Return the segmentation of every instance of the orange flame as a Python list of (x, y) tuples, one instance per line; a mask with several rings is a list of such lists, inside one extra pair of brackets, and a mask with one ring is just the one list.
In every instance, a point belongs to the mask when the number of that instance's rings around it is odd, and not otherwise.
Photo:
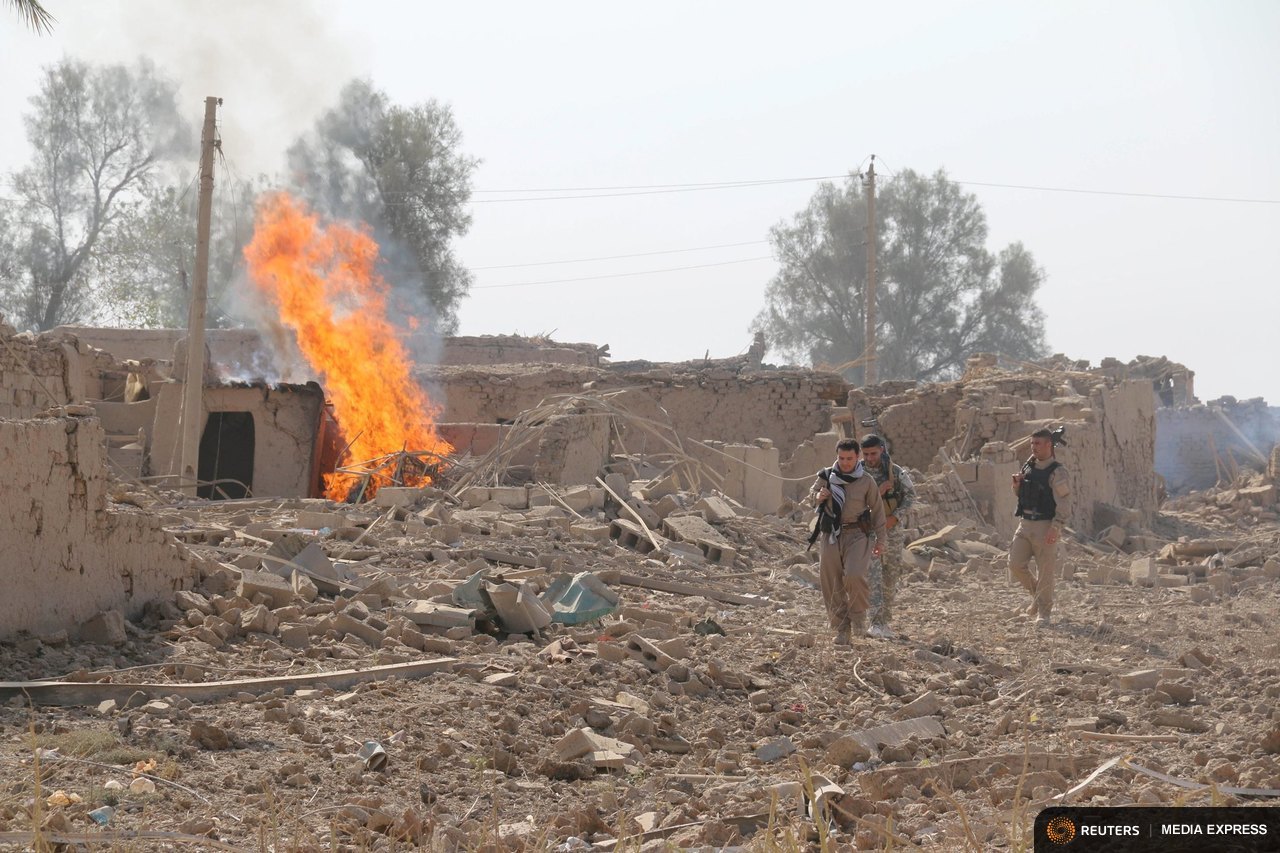
[[(253, 239), (245, 249), (251, 280), (276, 309), (282, 322), (294, 332), (299, 348), (312, 367), (321, 373), (339, 424), (350, 445), (343, 460), (364, 461), (403, 450), (447, 455), (453, 448), (439, 436), (434, 425), (441, 410), (411, 377), (411, 359), (387, 315), (387, 285), (375, 271), (379, 247), (367, 233), (339, 223), (324, 225), (299, 202), (284, 193), (274, 193), (259, 203)], [(325, 477), (326, 497), (344, 501), (361, 477), (338, 471)], [(381, 472), (373, 477), (363, 495), (367, 500), (380, 485), (392, 483), (390, 475)], [(430, 482), (424, 475), (417, 482)]]

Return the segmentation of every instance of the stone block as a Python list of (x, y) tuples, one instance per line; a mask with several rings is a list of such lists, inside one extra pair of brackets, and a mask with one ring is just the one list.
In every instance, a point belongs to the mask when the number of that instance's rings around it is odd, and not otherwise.
[(906, 720), (930, 716), (938, 716), (942, 710), (941, 703), (933, 692), (929, 691), (901, 708), (893, 715), (896, 720)]
[(109, 610), (100, 613), (81, 624), (79, 631), (80, 641), (108, 645), (121, 645), (127, 642), (127, 636), (124, 617), (120, 611), (114, 610)]
[(845, 735), (832, 742), (828, 747), (824, 755), (824, 761), (848, 769), (853, 763), (869, 761), (872, 755), (871, 749), (864, 743), (851, 735)]
[(1141, 557), (1132, 561), (1130, 567), (1130, 575), (1131, 583), (1135, 585), (1152, 586), (1156, 584), (1159, 571), (1156, 559), (1151, 557)]
[(292, 602), (295, 594), (292, 585), (282, 577), (269, 572), (247, 570), (242, 572), (241, 579), (237, 586), (237, 596), (251, 600), (255, 594), (261, 593), (271, 599), (273, 608), (286, 606)]
[(598, 751), (608, 751), (625, 757), (631, 755), (636, 747), (628, 743), (598, 734), (586, 727), (571, 730), (553, 746), (559, 760), (567, 762)]
[(606, 641), (601, 641), (596, 644), (597, 655), (600, 659), (615, 663), (621, 663), (629, 659), (629, 656), (626, 647), (618, 643)]
[(1113, 525), (1104, 529), (1097, 537), (1097, 541), (1107, 543), (1117, 548), (1123, 548), (1128, 538), (1127, 532), (1120, 526)]
[(737, 517), (737, 513), (726, 501), (719, 497), (713, 495), (702, 498), (694, 505), (694, 509), (702, 514), (706, 521), (715, 524), (722, 523)]
[(286, 624), (279, 627), (279, 635), (281, 644), (287, 648), (301, 651), (310, 648), (310, 632), (306, 625), (298, 624)]
[(610, 537), (611, 529), (609, 525), (590, 522), (579, 522), (571, 525), (569, 531), (571, 535), (582, 541), (595, 542), (607, 541)]
[(509, 583), (491, 585), (488, 590), (489, 597), (496, 609), (499, 622), (508, 633), (529, 633), (545, 628), (551, 624), (551, 614), (525, 583), (518, 587)]
[(787, 737), (781, 737), (765, 743), (756, 750), (756, 758), (765, 763), (770, 763), (786, 757), (796, 752), (797, 748), (793, 742)]
[(529, 508), (529, 493), (525, 487), (489, 487), (489, 500), (499, 504), (504, 508), (521, 510)]
[(1234, 586), (1232, 578), (1230, 574), (1226, 572), (1220, 572), (1207, 575), (1205, 579), (1205, 583), (1212, 588), (1220, 596), (1225, 596), (1231, 594)]
[(462, 628), (469, 632), (474, 630), (475, 625), (474, 610), (467, 609), (421, 600), (411, 601), (407, 606), (394, 611), (394, 615), (402, 616), (416, 625), (443, 628)]
[(1130, 691), (1154, 689), (1161, 679), (1161, 669), (1146, 669), (1131, 672), (1118, 677), (1118, 684), (1120, 689)]
[(296, 525), (300, 528), (312, 530), (320, 530), (325, 528), (336, 529), (346, 525), (346, 519), (343, 515), (336, 513), (301, 510), (296, 513)]
[(384, 633), (373, 626), (356, 618), (344, 612), (333, 615), (332, 620), (333, 627), (338, 631), (355, 636), (372, 646), (376, 648), (380, 646), (384, 638)]

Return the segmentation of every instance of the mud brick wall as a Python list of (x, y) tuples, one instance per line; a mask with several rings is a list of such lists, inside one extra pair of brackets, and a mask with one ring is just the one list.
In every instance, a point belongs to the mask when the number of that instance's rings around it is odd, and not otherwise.
[(439, 362), (448, 365), (537, 364), (558, 364), (596, 367), (600, 365), (600, 349), (592, 344), (559, 343), (550, 340), (512, 336), (447, 337)]
[(0, 637), (8, 637), (20, 631), (42, 634), (71, 629), (103, 610), (116, 609), (136, 616), (147, 601), (165, 597), (184, 585), (191, 575), (191, 564), (183, 548), (162, 530), (160, 518), (129, 507), (117, 507), (109, 503), (103, 431), (96, 418), (67, 418), (0, 421), (0, 463), (6, 475), (0, 479), (0, 566), (5, 594), (0, 611)]
[[(578, 393), (584, 390), (619, 391), (612, 402), (635, 416), (671, 424), (679, 435), (691, 438), (709, 438), (732, 443), (751, 443), (760, 437), (769, 439), (787, 456), (803, 442), (830, 428), (833, 400), (843, 401), (847, 392), (840, 377), (810, 371), (784, 370), (741, 373), (727, 369), (687, 370), (661, 368), (619, 375), (603, 369), (585, 367), (493, 365), (487, 369), (444, 367), (420, 370), (415, 374), (426, 386), (438, 388), (444, 403), (443, 423), (506, 423), (553, 396)], [(665, 452), (669, 449), (642, 430), (623, 426), (623, 440), (628, 452)]]
[[(881, 411), (878, 416), (881, 433), (889, 440), (894, 462), (924, 471), (931, 465), (944, 443), (956, 433), (957, 422), (956, 408), (964, 392), (955, 384), (927, 386), (911, 393), (905, 401), (891, 405)], [(859, 437), (871, 430), (860, 427)]]
[(1266, 471), (1272, 449), (1280, 435), (1279, 410), (1269, 407), (1260, 399), (1241, 401), (1226, 398), (1206, 405), (1159, 409), (1156, 413), (1156, 470), (1165, 480), (1170, 494), (1212, 487), (1222, 478), (1228, 480), (1233, 477), (1233, 464), (1240, 469)]
[(1068, 387), (1042, 379), (1037, 399), (1017, 400), (991, 386), (970, 389), (956, 419), (958, 423), (974, 423), (969, 446), (983, 443), (977, 455), (958, 461), (955, 467), (985, 516), (1002, 534), (1011, 535), (1016, 526), (1016, 500), (1010, 487), (1010, 478), (1030, 454), (1029, 443), (1019, 443), (1038, 428), (1066, 425), (1068, 446), (1057, 449), (1056, 456), (1070, 472), (1073, 494), (1066, 524), (1085, 535), (1096, 534), (1095, 510), (1098, 503), (1127, 507), (1149, 519), (1155, 511), (1155, 410), (1149, 382), (1141, 380), (1124, 381), (1113, 387), (1100, 383), (1088, 389), (1088, 397), (1069, 393)]
[(13, 330), (0, 324), (0, 394), (0, 417), (21, 419), (31, 417), (52, 407), (84, 399), (84, 379), (80, 369), (80, 362), (74, 345), (60, 342), (47, 337), (14, 336)]

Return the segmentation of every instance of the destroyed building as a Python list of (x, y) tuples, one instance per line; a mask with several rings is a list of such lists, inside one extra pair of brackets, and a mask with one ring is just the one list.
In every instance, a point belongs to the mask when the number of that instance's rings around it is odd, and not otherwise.
[[(1206, 407), (1193, 400), (1191, 372), (1164, 359), (1139, 359), (1125, 366), (1111, 359), (1096, 369), (1058, 357), (1036, 367), (1005, 371), (992, 357), (975, 356), (957, 381), (922, 385), (897, 381), (853, 389), (838, 374), (763, 365), (759, 348), (735, 358), (668, 364), (607, 362), (607, 347), (514, 337), (450, 338), (440, 348), (441, 364), (419, 366), (416, 379), (444, 401), (438, 431), (461, 456), (480, 460), (500, 454), (507, 483), (589, 487), (619, 453), (647, 460), (662, 475), (643, 491), (655, 501), (675, 489), (710, 486), (734, 501), (763, 513), (789, 512), (807, 491), (814, 471), (830, 462), (838, 439), (877, 430), (888, 439), (896, 461), (916, 471), (922, 504), (904, 520), (911, 535), (924, 536), (955, 515), (966, 515), (1008, 537), (1016, 524), (1010, 480), (1028, 455), (1027, 436), (1039, 427), (1065, 425), (1069, 444), (1058, 452), (1072, 474), (1074, 493), (1069, 526), (1086, 538), (1118, 524), (1137, 532), (1149, 526), (1163, 494), (1222, 481), (1246, 463), (1265, 470), (1275, 442), (1275, 413), (1259, 401), (1221, 401)], [(36, 337), (8, 335), (3, 415), (29, 419), (55, 406), (89, 403), (97, 420), (80, 434), (102, 436), (108, 452), (104, 461), (119, 478), (162, 484), (177, 469), (182, 388), (180, 332), (68, 328)], [(199, 474), (203, 497), (317, 497), (336, 460), (335, 431), (319, 384), (267, 383), (272, 355), (255, 332), (210, 331)]]
[[(612, 366), (598, 347), (503, 338), (443, 346), (478, 363), (421, 368), (420, 378), (453, 395), (440, 428), (460, 450), (432, 485), (382, 486), (367, 504), (305, 497), (307, 482), (253, 476), (254, 498), (199, 500), (124, 472), (164, 466), (178, 414), (171, 357), (121, 357), (65, 335), (0, 334), (0, 453), (9, 476), (0, 485), (8, 603), (0, 608), (1, 722), (32, 735), (9, 739), (2, 757), (18, 770), (10, 801), (0, 801), (0, 833), (28, 831), (32, 785), (52, 843), (106, 830), (252, 848), (288, 813), (297, 847), (474, 849), (475, 838), (499, 839), (493, 849), (613, 849), (621, 837), (677, 848), (746, 845), (825, 832), (838, 849), (1002, 847), (1009, 813), (1069, 800), (1145, 804), (1280, 796), (1280, 726), (1274, 625), (1280, 452), (1260, 441), (1269, 468), (1158, 506), (1161, 413), (1195, 411), (1199, 404), (1164, 406), (1152, 379), (1060, 360), (1008, 370), (981, 356), (954, 382), (850, 388), (832, 374), (766, 367), (755, 358)], [(895, 641), (865, 638), (849, 657), (829, 644), (801, 497), (842, 436), (882, 431), (914, 476), (922, 500), (908, 513)], [(1031, 626), (1004, 574), (1012, 496), (1008, 486), (1034, 427), (1067, 425), (1063, 457), (1076, 483), (1053, 630)], [(209, 435), (243, 448), (245, 427), (219, 412), (252, 412), (255, 452), (296, 476), (314, 462), (320, 386), (284, 386), (213, 371), (203, 391)], [(60, 752), (83, 742), (113, 747), (89, 761)], [(1247, 435), (1254, 404), (1222, 412)], [(267, 444), (272, 428), (293, 444)]]

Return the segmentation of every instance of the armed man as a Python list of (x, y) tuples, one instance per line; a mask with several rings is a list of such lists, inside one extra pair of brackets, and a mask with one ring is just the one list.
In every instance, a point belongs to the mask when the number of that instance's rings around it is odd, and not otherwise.
[[(914, 485), (905, 469), (891, 460), (884, 438), (870, 433), (862, 439), (863, 465), (876, 482), (885, 508), (888, 537), (883, 554), (872, 562), (870, 573), (873, 596), (873, 605), (868, 636), (890, 640), (896, 636), (891, 626), (893, 601), (902, 569), (903, 533), (899, 526), (902, 512), (914, 504), (916, 497)], [(873, 606), (877, 597), (881, 603), (878, 608)]]
[[(1065, 443), (1061, 426), (1058, 430), (1039, 429), (1031, 435), (1032, 453), (1019, 472), (1012, 476), (1012, 488), (1017, 497), (1016, 516), (1021, 518), (1010, 549), (1009, 568), (1012, 575), (1032, 595), (1032, 601), (1026, 612), (1035, 619), (1038, 627), (1050, 626), (1056, 570), (1056, 546), (1069, 513), (1070, 484), (1067, 470), (1055, 457), (1054, 446)], [(1030, 573), (1029, 564), (1034, 556), (1037, 574)]]
[(871, 557), (881, 555), (887, 536), (884, 507), (874, 480), (866, 471), (860, 459), (860, 446), (856, 439), (848, 438), (838, 442), (836, 463), (819, 472), (810, 492), (818, 511), (816, 535), (821, 536), (820, 567), (820, 582), (831, 625), (836, 630), (835, 645), (846, 646), (851, 644), (851, 634), (862, 635), (866, 630), (866, 613), (869, 602), (868, 576)]

